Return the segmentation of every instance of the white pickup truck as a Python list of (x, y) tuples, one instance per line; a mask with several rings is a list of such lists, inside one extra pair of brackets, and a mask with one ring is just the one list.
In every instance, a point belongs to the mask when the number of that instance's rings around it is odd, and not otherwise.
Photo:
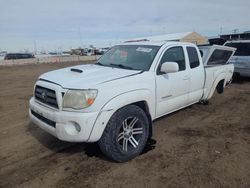
[(108, 51), (100, 58), (96, 64), (88, 64), (71, 67), (49, 72), (40, 76), (35, 85), (34, 90), (34, 95), (30, 100), (29, 104), (30, 108), (29, 112), (32, 122), (51, 134), (62, 140), (72, 142), (94, 142), (98, 141), (101, 151), (113, 160), (120, 162), (128, 161), (141, 153), (148, 139), (152, 134), (152, 124), (153, 120), (180, 109), (198, 102), (207, 102), (212, 96), (215, 90), (222, 94), (224, 88), (231, 80), (234, 68), (233, 64), (227, 64), (228, 60), (234, 54), (235, 48), (216, 46), (203, 46), (199, 48), (195, 45), (190, 43), (176, 42), (138, 42), (136, 43), (126, 43), (115, 46)]

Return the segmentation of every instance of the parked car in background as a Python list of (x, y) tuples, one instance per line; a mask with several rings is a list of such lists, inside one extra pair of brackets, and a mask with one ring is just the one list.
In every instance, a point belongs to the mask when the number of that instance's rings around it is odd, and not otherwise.
[(71, 49), (70, 54), (70, 55), (74, 55), (87, 56), (98, 55), (100, 54), (96, 54), (96, 52), (95, 48), (77, 48), (75, 49)]
[(235, 41), (228, 41), (223, 45), (226, 46), (233, 47), (237, 49), (234, 55), (230, 60), (230, 62), (234, 64), (235, 67), (234, 72), (235, 76), (243, 76), (250, 77), (250, 40), (239, 40)]
[(101, 54), (102, 55), (110, 49), (111, 48), (107, 47), (105, 48), (100, 48), (99, 51)]
[(4, 60), (10, 60), (21, 59), (25, 59), (34, 58), (36, 57), (32, 54), (28, 53), (7, 53), (4, 58)]
[(0, 51), (0, 56), (5, 56), (7, 53), (7, 51)]

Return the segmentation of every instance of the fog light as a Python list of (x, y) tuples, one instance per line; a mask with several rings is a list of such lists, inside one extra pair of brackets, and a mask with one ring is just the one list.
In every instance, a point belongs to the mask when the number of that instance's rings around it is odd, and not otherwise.
[(78, 134), (81, 130), (81, 128), (79, 124), (75, 122), (70, 122), (66, 125), (68, 126), (65, 126), (65, 130), (68, 134), (73, 135), (74, 135)]
[(81, 128), (79, 124), (75, 122), (72, 122), (75, 127), (75, 128), (79, 133), (81, 130)]

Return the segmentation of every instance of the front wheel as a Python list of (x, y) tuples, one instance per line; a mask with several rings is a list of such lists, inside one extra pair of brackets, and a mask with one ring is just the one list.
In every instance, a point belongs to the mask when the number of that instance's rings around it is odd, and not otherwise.
[(145, 146), (149, 135), (149, 124), (148, 119), (144, 111), (139, 107), (135, 105), (129, 105), (122, 108), (115, 112), (109, 121), (105, 129), (101, 138), (98, 143), (101, 150), (104, 154), (113, 160), (119, 162), (125, 162), (132, 159), (141, 153)]

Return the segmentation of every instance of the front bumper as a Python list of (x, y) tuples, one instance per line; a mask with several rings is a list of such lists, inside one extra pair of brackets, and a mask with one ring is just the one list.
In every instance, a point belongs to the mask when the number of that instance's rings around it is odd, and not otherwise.
[(31, 121), (47, 132), (53, 135), (61, 140), (73, 142), (88, 142), (94, 125), (99, 113), (97, 112), (81, 113), (83, 112), (71, 112), (56, 110), (46, 107), (41, 104), (37, 103), (33, 96), (29, 102), (30, 110), (29, 108), (29, 113)]

